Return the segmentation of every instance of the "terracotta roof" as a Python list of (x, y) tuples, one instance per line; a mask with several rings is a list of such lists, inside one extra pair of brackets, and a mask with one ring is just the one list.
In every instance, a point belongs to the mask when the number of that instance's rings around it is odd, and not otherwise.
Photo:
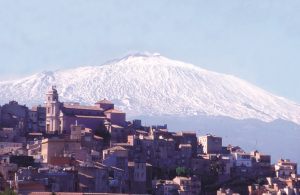
[(111, 109), (104, 112), (107, 113), (125, 113), (121, 111), (116, 109)]
[(19, 191), (29, 190), (32, 191), (38, 190), (38, 191), (40, 190), (45, 191), (45, 186), (42, 184), (37, 182), (31, 181), (27, 181), (23, 182), (20, 182), (18, 183)]
[(75, 115), (75, 117), (80, 118), (92, 118), (105, 119), (105, 117), (103, 116), (94, 116), (80, 115)]
[(63, 107), (68, 109), (72, 109), (87, 110), (97, 110), (102, 111), (103, 109), (96, 106), (88, 106), (78, 105), (74, 105), (64, 104)]
[(112, 102), (106, 99), (102, 99), (104, 100), (100, 100), (95, 103), (97, 104), (114, 104)]
[(49, 164), (58, 166), (62, 166), (68, 164), (72, 163), (71, 162), (71, 158), (69, 157), (53, 157), (49, 159)]

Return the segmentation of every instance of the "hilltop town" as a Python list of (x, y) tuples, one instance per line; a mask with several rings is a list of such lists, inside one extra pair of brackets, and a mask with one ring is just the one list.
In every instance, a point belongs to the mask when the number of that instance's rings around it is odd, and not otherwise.
[(52, 86), (49, 90), (45, 90), (45, 104), (30, 108), (15, 101), (0, 106), (0, 190), (2, 194), (47, 195), (55, 194), (59, 195), (108, 194), (127, 194), (186, 195), (209, 194), (225, 195), (242, 194), (300, 194), (300, 177), (297, 173), (297, 164), (288, 159), (277, 159), (275, 164), (272, 164), (271, 156), (260, 151), (244, 151), (241, 146), (229, 145), (224, 147), (222, 138), (215, 135), (198, 135), (194, 132), (183, 131), (179, 132), (169, 131), (167, 124), (146, 126), (138, 119), (128, 122), (125, 112), (118, 110), (112, 102), (106, 99), (100, 100), (93, 105), (84, 105), (74, 102), (61, 102), (56, 87)]

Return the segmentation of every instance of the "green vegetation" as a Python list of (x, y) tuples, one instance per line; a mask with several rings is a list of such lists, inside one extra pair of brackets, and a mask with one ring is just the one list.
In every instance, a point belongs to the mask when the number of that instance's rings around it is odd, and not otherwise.
[(7, 189), (3, 192), (0, 192), (0, 195), (18, 195), (11, 189)]
[(187, 168), (183, 167), (178, 167), (177, 166), (176, 171), (177, 176), (187, 177), (188, 176), (190, 172)]

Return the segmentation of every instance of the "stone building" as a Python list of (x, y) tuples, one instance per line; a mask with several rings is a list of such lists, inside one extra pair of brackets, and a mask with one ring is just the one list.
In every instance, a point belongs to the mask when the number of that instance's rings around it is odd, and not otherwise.
[(132, 193), (139, 193), (139, 194), (143, 193), (147, 193), (151, 192), (152, 184), (152, 165), (144, 161), (138, 160), (133, 161), (135, 162), (128, 162), (129, 176), (128, 181), (129, 179), (129, 191)]
[(154, 180), (153, 183), (153, 194), (158, 195), (175, 195), (173, 194), (182, 195), (196, 195), (201, 194), (201, 181), (195, 177), (176, 177), (172, 180)]
[(10, 101), (9, 103), (2, 106), (0, 110), (1, 111), (0, 118), (0, 127), (5, 128), (13, 128), (17, 130), (20, 130), (21, 133), (25, 133), (28, 129), (28, 125), (29, 115), (28, 116), (29, 111), (27, 107), (24, 105), (19, 105), (18, 102), (14, 101)]
[(18, 194), (26, 195), (33, 191), (42, 192), (48, 191), (53, 192), (74, 192), (78, 190), (78, 181), (77, 172), (70, 168), (63, 169), (51, 167), (39, 168), (28, 167), (26, 168), (21, 168), (16, 172), (15, 177), (15, 185)]
[(176, 143), (176, 147), (179, 147), (180, 144), (190, 144), (191, 146), (192, 152), (192, 156), (196, 156), (197, 152), (197, 148), (198, 144), (197, 136), (195, 132), (189, 132), (185, 131), (187, 132), (181, 132), (174, 134), (172, 138), (174, 139)]
[(59, 101), (58, 93), (56, 87), (52, 87), (46, 94), (46, 101), (45, 105), (46, 109), (46, 133), (56, 133), (54, 132), (62, 133), (70, 133), (71, 125), (78, 124), (84, 125), (87, 128), (94, 130), (100, 129), (102, 127), (106, 124), (123, 126), (126, 125), (126, 114), (120, 111), (115, 110), (113, 103), (106, 100), (104, 100), (97, 102), (92, 106), (84, 106), (77, 103), (63, 103)]
[(195, 176), (191, 177), (178, 177), (178, 176), (173, 179), (174, 183), (175, 183), (179, 185), (179, 191), (178, 189), (179, 195), (197, 195), (201, 193), (201, 181), (196, 177)]
[(292, 162), (288, 159), (280, 159), (275, 166), (276, 177), (284, 178), (288, 178), (289, 177), (293, 174), (297, 174), (297, 163)]
[(203, 152), (206, 154), (217, 154), (222, 152), (222, 139), (221, 137), (217, 137), (212, 135), (205, 135), (207, 136), (203, 136), (199, 137), (199, 142), (203, 147)]
[(96, 165), (90, 166), (86, 166), (82, 164), (82, 165), (77, 166), (76, 168), (78, 171), (79, 187), (80, 191), (85, 192), (91, 192), (96, 193), (103, 192), (101, 193), (109, 192), (109, 173), (107, 168), (98, 166)]
[(103, 150), (103, 164), (105, 164), (107, 166), (111, 166), (116, 167), (123, 170), (127, 173), (128, 173), (128, 150), (120, 146), (116, 146)]
[(43, 132), (45, 131), (46, 115), (46, 108), (41, 106), (36, 106), (29, 109), (29, 118), (28, 127), (31, 132)]
[(68, 156), (75, 155), (76, 152), (80, 150), (81, 147), (80, 140), (75, 140), (59, 138), (45, 138), (47, 139), (43, 139), (41, 143), (41, 153), (43, 160), (44, 163), (49, 163), (53, 157), (64, 157)]

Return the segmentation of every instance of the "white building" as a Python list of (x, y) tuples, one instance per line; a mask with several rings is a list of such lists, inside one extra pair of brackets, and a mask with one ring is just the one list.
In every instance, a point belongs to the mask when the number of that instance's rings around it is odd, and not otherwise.
[(243, 166), (248, 167), (252, 167), (252, 159), (250, 154), (242, 153), (232, 153), (234, 162), (234, 165), (238, 167)]

